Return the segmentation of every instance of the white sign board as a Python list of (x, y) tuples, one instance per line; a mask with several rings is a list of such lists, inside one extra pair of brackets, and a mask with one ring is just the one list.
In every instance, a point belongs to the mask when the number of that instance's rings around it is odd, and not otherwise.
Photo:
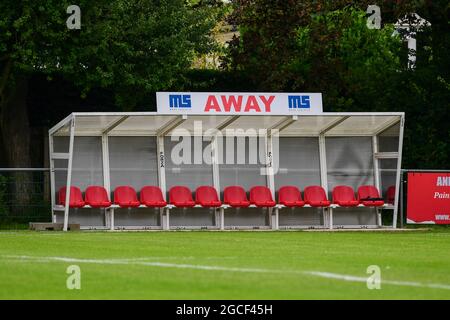
[(319, 114), (323, 112), (322, 103), (322, 97), (321, 93), (223, 93), (213, 92), (209, 93), (205, 92), (157, 92), (157, 111), (161, 114), (183, 114), (206, 115), (222, 114), (239, 115), (290, 115), (313, 114)]

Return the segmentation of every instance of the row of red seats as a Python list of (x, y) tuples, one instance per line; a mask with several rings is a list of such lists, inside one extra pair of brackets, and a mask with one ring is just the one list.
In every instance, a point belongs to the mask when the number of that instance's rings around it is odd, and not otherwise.
[[(139, 201), (136, 192), (131, 186), (119, 186), (114, 191), (114, 204), (124, 208), (131, 208), (143, 205), (149, 207), (164, 207), (168, 204), (164, 199), (160, 188), (155, 186), (146, 186), (141, 189)], [(279, 189), (278, 196), (278, 204), (288, 207), (300, 207), (307, 205), (314, 207), (327, 207), (332, 204), (327, 198), (325, 191), (321, 186), (309, 186), (304, 189), (304, 201), (302, 197), (300, 189), (294, 186), (284, 186)], [(214, 187), (208, 186), (201, 186), (196, 189), (194, 202), (191, 190), (184, 186), (174, 186), (169, 191), (169, 203), (177, 207), (193, 207), (197, 205), (204, 207), (220, 207), (222, 204)], [(224, 189), (224, 199), (223, 204), (233, 207), (246, 207), (253, 205), (260, 207), (273, 207), (277, 204), (273, 199), (270, 189), (265, 186), (256, 186), (251, 188), (249, 200), (244, 189), (239, 186), (229, 186)], [(333, 204), (345, 207), (352, 207), (360, 205), (375, 207), (384, 206), (384, 201), (380, 197), (377, 188), (373, 186), (367, 185), (358, 188), (357, 196), (352, 188), (348, 186), (338, 186), (334, 188), (332, 194)], [(73, 208), (80, 208), (88, 205), (95, 208), (106, 208), (112, 205), (105, 188), (101, 186), (91, 186), (86, 189), (84, 200), (81, 191), (78, 187), (72, 186), (70, 196), (69, 206)], [(59, 204), (65, 206), (66, 188), (62, 187), (59, 191)]]
[[(143, 187), (140, 194), (140, 201), (138, 200), (136, 192), (132, 187), (126, 186), (120, 186), (115, 189), (114, 194), (114, 203), (124, 208), (139, 207), (141, 204), (150, 207), (164, 207), (168, 204), (164, 201), (160, 187), (149, 186)], [(101, 186), (89, 186), (85, 191), (85, 195), (84, 199), (81, 191), (78, 187), (72, 186), (70, 188), (70, 194), (69, 207), (74, 208), (80, 208), (87, 205), (96, 208), (108, 208), (113, 204), (109, 199), (106, 189)], [(66, 195), (66, 187), (62, 187), (59, 191), (58, 196), (58, 203), (61, 205), (65, 205)]]

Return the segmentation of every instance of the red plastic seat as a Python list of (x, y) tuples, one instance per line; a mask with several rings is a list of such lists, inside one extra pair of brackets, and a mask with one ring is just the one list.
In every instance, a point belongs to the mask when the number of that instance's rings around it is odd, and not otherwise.
[(107, 192), (104, 187), (100, 186), (90, 186), (86, 189), (85, 194), (85, 201), (87, 205), (89, 205), (94, 208), (106, 208), (111, 206)]
[(220, 201), (215, 188), (211, 186), (201, 186), (196, 189), (196, 193), (195, 195), (196, 199), (195, 202), (200, 205), (204, 207), (220, 207), (222, 203)]
[[(80, 208), (84, 206), (85, 206), (85, 202), (83, 199), (81, 191), (78, 187), (72, 186), (70, 188), (70, 194), (69, 207), (72, 208)], [(58, 203), (65, 206), (66, 196), (66, 187), (61, 187), (58, 193)]]
[(330, 201), (328, 200), (324, 189), (320, 186), (309, 186), (305, 188), (304, 193), (304, 197), (305, 203), (313, 207), (327, 207), (330, 205)]
[(359, 205), (359, 201), (355, 199), (355, 194), (354, 189), (348, 186), (336, 186), (333, 190), (332, 194), (333, 202), (334, 203), (340, 206), (345, 207), (354, 207)]
[(251, 204), (250, 203), (247, 198), (246, 192), (245, 191), (242, 187), (238, 186), (229, 186), (224, 189), (224, 203), (231, 206), (232, 207), (247, 207)]
[(287, 207), (301, 207), (305, 205), (305, 203), (302, 199), (300, 189), (295, 186), (284, 186), (279, 189), (278, 194), (278, 200), (279, 204), (281, 204)]
[(390, 204), (395, 204), (395, 186), (389, 186), (386, 193), (386, 202)]
[(258, 207), (274, 207), (277, 203), (273, 200), (271, 192), (269, 188), (265, 186), (255, 186), (250, 189), (250, 203), (255, 205)]
[(173, 186), (169, 191), (169, 202), (177, 207), (193, 207), (195, 206), (195, 202), (194, 202), (192, 197), (192, 193), (190, 189), (184, 186)]
[(141, 189), (140, 196), (140, 203), (148, 207), (165, 207), (168, 203), (164, 200), (162, 192), (160, 188), (155, 186), (146, 186)]
[(138, 200), (136, 192), (132, 187), (128, 186), (120, 186), (115, 188), (114, 193), (114, 203), (118, 205), (123, 208), (129, 208), (138, 207), (140, 206), (140, 202)]
[(357, 196), (358, 194), (358, 199), (364, 206), (375, 207), (383, 206), (384, 202), (382, 198), (381, 199), (378, 191), (376, 187), (371, 185), (366, 185), (364, 186), (360, 186), (358, 189)]

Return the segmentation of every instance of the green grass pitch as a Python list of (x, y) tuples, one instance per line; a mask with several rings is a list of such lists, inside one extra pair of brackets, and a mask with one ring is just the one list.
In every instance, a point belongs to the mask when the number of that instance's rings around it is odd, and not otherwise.
[[(6, 231), (0, 232), (0, 299), (356, 299), (450, 299), (450, 228), (431, 231), (395, 232), (247, 232), (243, 231), (223, 232), (200, 231), (192, 232), (52, 232)], [(79, 265), (81, 272), (81, 290), (70, 290), (66, 288), (67, 268), (71, 265)], [(369, 275), (366, 268), (370, 265), (378, 265), (381, 272), (381, 289), (368, 290), (365, 280)]]

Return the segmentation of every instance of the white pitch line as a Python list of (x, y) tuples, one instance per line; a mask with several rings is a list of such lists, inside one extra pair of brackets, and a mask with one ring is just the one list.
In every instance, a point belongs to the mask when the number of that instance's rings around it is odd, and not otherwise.
[[(8, 255), (1, 256), (6, 259), (18, 261), (25, 261), (45, 263), (52, 262), (82, 263), (95, 264), (131, 265), (137, 265), (154, 267), (173, 268), (201, 270), (234, 272), (257, 273), (289, 274), (306, 275), (330, 279), (352, 282), (358, 282), (367, 283), (367, 278), (358, 276), (338, 274), (334, 273), (317, 271), (285, 270), (278, 270), (259, 268), (250, 268), (234, 267), (216, 266), (189, 264), (183, 264), (160, 262), (149, 262), (144, 259), (155, 259), (151, 257), (145, 258), (123, 259), (86, 259), (62, 257), (48, 257)], [(425, 283), (408, 281), (382, 280), (382, 284), (401, 286), (450, 290), (450, 285), (446, 284), (432, 283)]]
[(3, 258), (21, 261), (29, 261), (46, 263), (50, 262), (86, 263), (91, 264), (106, 264), (129, 265), (137, 265), (161, 267), (189, 269), (208, 270), (224, 271), (237, 272), (262, 272), (266, 273), (271, 272), (277, 272), (268, 269), (248, 268), (238, 268), (218, 266), (199, 265), (187, 264), (182, 264), (159, 262), (153, 262), (139, 261), (135, 259), (85, 259), (61, 257), (46, 257), (26, 256), (4, 255)]
[[(349, 275), (344, 275), (326, 272), (312, 271), (304, 271), (303, 273), (324, 278), (340, 280), (354, 282), (362, 282), (366, 283), (368, 278)], [(386, 284), (402, 286), (421, 287), (426, 287), (430, 288), (450, 290), (450, 285), (442, 284), (427, 283), (413, 282), (405, 281), (385, 280), (381, 280), (382, 284)]]

